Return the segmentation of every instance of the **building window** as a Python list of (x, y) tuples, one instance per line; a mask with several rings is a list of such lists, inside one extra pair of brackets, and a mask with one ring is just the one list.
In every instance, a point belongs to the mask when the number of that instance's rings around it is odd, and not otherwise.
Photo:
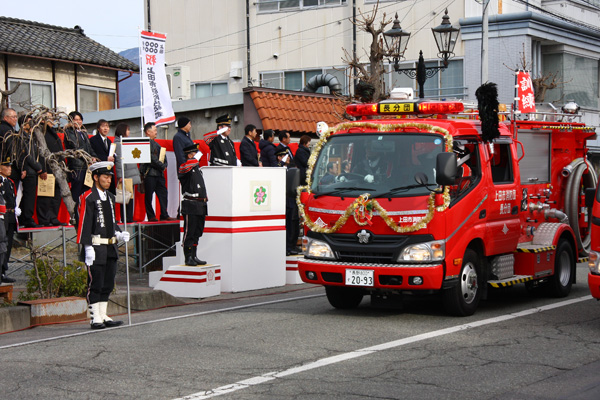
[(8, 81), (10, 90), (14, 89), (20, 81), (21, 83), (17, 90), (13, 94), (9, 96), (10, 106), (12, 108), (16, 111), (30, 110), (38, 106), (43, 106), (49, 108), (54, 108), (53, 89), (53, 84), (48, 82), (32, 81), (27, 80), (9, 79)]
[(258, 6), (258, 12), (282, 12), (301, 9), (312, 9), (318, 7), (338, 6), (347, 4), (347, 0), (258, 0), (257, 4)]
[(116, 90), (103, 89), (85, 86), (78, 86), (78, 111), (82, 113), (91, 112), (110, 110), (116, 108)]
[[(466, 88), (464, 84), (463, 63), (463, 59), (457, 60), (449, 60), (448, 68), (440, 71), (432, 77), (427, 79), (424, 86), (424, 94), (425, 98), (433, 98), (440, 99), (449, 98), (464, 99), (466, 96)], [(390, 90), (396, 87), (409, 87), (414, 89), (415, 99), (419, 94), (416, 79), (412, 79), (403, 73), (398, 73), (394, 72), (390, 65), (385, 68), (390, 71), (391, 77), (385, 81), (392, 85), (387, 87)], [(400, 63), (400, 68), (416, 68), (416, 62)], [(442, 65), (442, 61), (425, 61), (426, 67), (438, 66)]]
[[(268, 72), (260, 73), (260, 83), (261, 87), (290, 90), (295, 91), (302, 91), (310, 79), (315, 76), (322, 74), (330, 74), (336, 77), (342, 86), (342, 93), (348, 95), (348, 83), (346, 67), (334, 67), (330, 68), (275, 72)], [(329, 87), (322, 87), (317, 90), (317, 93), (321, 93), (330, 94)]]
[(202, 83), (192, 83), (191, 87), (193, 98), (202, 98), (216, 96), (224, 95), (228, 94), (228, 86), (227, 82), (206, 82)]
[[(572, 100), (582, 107), (598, 108), (599, 104), (599, 81), (598, 77), (599, 71), (597, 60), (592, 59), (570, 54), (563, 53), (561, 54), (545, 54), (542, 61), (544, 74), (558, 74), (558, 80), (565, 80), (564, 84), (560, 85), (556, 88), (547, 91), (544, 102), (557, 102), (562, 103)], [(572, 75), (571, 71), (578, 71)], [(564, 78), (569, 76), (569, 80)]]

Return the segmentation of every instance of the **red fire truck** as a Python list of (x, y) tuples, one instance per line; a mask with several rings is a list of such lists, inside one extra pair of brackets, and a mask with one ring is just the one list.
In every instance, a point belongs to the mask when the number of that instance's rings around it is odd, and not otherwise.
[(371, 295), (373, 301), (396, 297), (404, 293), (441, 293), (445, 308), (450, 314), (462, 316), (472, 315), (490, 287), (504, 287), (524, 282), (528, 290), (544, 290), (556, 297), (568, 296), (575, 279), (577, 256), (586, 256), (590, 245), (588, 217), (583, 190), (596, 187), (597, 177), (586, 158), (586, 140), (595, 137), (594, 129), (563, 115), (545, 116), (546, 121), (528, 120), (527, 116), (513, 116), (499, 124), (499, 136), (487, 142), (482, 139), (482, 123), (475, 115), (466, 113), (462, 102), (388, 100), (375, 104), (350, 104), (346, 112), (358, 120), (339, 124), (322, 135), (311, 156), (306, 186), (299, 188), (298, 205), (304, 224), (303, 255), (298, 264), (303, 282), (324, 285), (329, 303), (336, 308), (354, 308), (360, 304), (364, 295)]

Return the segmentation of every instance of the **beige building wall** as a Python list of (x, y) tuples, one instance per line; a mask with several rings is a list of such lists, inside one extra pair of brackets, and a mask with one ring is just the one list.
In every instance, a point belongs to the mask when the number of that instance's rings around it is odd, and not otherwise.
[[(168, 65), (189, 65), (191, 82), (229, 81), (229, 93), (247, 86), (246, 27), (246, 0), (207, 0), (197, 1), (175, 0), (150, 0), (152, 30), (167, 34), (167, 48), (166, 61)], [(259, 85), (259, 73), (270, 72), (327, 68), (344, 66), (344, 49), (352, 55), (353, 25), (351, 21), (353, 11), (352, 0), (348, 0), (346, 5), (282, 12), (258, 13), (256, 1), (250, 1), (250, 44), (251, 78), (254, 85)], [(417, 60), (419, 50), (423, 50), (425, 60), (437, 60), (437, 50), (431, 29), (441, 24), (446, 2), (438, 0), (414, 1), (382, 1), (379, 5), (378, 22), (385, 12), (388, 20), (392, 20), (397, 11), (403, 29), (412, 33), (405, 60)], [(357, 56), (366, 62), (372, 36), (357, 29)], [(451, 23), (458, 27), (458, 19), (465, 15), (465, 0), (451, 3), (448, 9)], [(243, 64), (242, 85), (238, 80), (229, 78), (231, 63), (237, 61)], [(375, 6), (371, 0), (356, 0), (356, 14), (371, 12)], [(455, 49), (456, 57), (463, 57), (464, 51), (460, 38)], [(385, 30), (392, 28), (390, 23)]]

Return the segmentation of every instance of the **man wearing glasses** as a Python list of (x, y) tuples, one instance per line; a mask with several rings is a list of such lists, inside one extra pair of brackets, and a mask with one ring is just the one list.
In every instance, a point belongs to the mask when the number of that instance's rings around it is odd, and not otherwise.
[[(11, 108), (6, 108), (2, 110), (0, 116), (1, 120), (0, 127), (0, 140), (4, 141), (5, 136), (9, 135), (15, 132), (15, 128), (17, 124), (17, 114), (15, 110)], [(5, 151), (3, 148), (3, 152)]]

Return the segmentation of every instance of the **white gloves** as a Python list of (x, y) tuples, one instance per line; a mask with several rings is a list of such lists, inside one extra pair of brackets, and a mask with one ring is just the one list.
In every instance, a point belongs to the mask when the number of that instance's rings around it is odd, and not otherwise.
[(18, 217), (21, 215), (21, 209), (19, 207), (15, 207), (15, 216)]
[(364, 177), (364, 181), (368, 182), (369, 183), (373, 183), (374, 181), (374, 176), (370, 174), (369, 174)]
[(194, 156), (195, 159), (199, 161), (203, 154), (202, 152), (198, 150)]
[(338, 182), (346, 182), (347, 180), (345, 176), (339, 175), (335, 177), (335, 181)]
[(90, 245), (86, 245), (85, 248), (85, 263), (87, 266), (91, 266), (93, 263), (95, 259), (95, 252), (92, 246)]
[(226, 127), (224, 127), (220, 129), (217, 132), (217, 134), (221, 135), (221, 134), (225, 132), (230, 128)]
[(120, 232), (116, 231), (115, 234), (116, 238), (121, 241), (128, 242), (130, 238), (130, 236), (129, 232), (125, 231), (126, 232)]
[(242, 166), (242, 164), (240, 160), (238, 159), (236, 159), (237, 163), (237, 166)]

